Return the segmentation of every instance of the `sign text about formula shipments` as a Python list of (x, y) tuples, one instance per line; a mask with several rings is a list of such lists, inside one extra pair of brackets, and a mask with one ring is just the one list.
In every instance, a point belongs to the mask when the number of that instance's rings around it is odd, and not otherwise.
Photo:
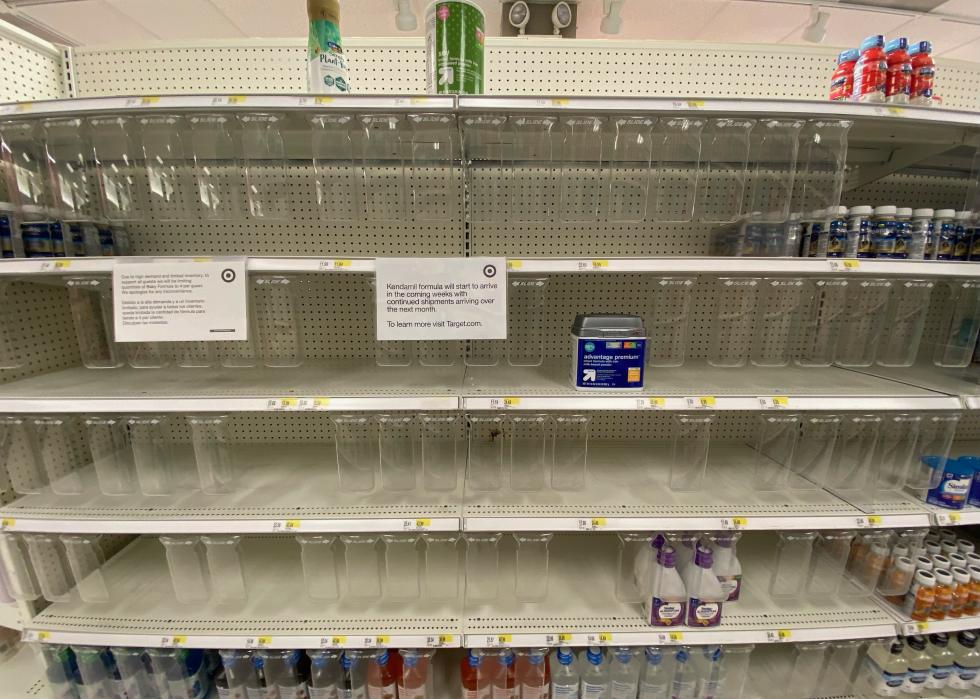
[(116, 341), (124, 342), (247, 340), (247, 280), (245, 258), (217, 258), (197, 259), (161, 260), (117, 260), (113, 274), (113, 304)]
[(399, 340), (437, 340), (506, 339), (506, 295), (507, 291), (506, 258), (478, 258), (379, 258), (376, 262), (376, 297), (377, 339), (382, 341)]

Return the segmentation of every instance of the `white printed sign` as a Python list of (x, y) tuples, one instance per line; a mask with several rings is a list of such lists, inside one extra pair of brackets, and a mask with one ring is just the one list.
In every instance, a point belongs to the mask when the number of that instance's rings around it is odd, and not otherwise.
[(116, 262), (113, 273), (113, 308), (116, 341), (126, 342), (247, 340), (247, 283), (246, 262), (244, 258), (226, 258), (147, 260), (119, 258)]
[(476, 258), (379, 258), (376, 262), (376, 297), (377, 339), (382, 341), (411, 340), (506, 339), (507, 277), (506, 259), (501, 257), (480, 257)]

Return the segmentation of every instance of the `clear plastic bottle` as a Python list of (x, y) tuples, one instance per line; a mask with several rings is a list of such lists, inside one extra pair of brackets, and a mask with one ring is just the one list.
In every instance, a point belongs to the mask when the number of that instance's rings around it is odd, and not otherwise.
[(397, 699), (397, 680), (389, 650), (383, 650), (378, 656), (368, 663), (367, 682), (368, 699)]
[(489, 674), (483, 671), (481, 667), (486, 660), (479, 650), (470, 649), (461, 662), (460, 673), (462, 693), (462, 699), (491, 699), (491, 683)]
[(864, 258), (868, 259), (874, 257), (874, 250), (871, 221), (874, 209), (869, 205), (858, 205), (850, 208), (849, 214), (848, 239), (845, 257), (850, 258)]
[(691, 654), (691, 660), (695, 670), (696, 682), (696, 696), (700, 699), (713, 699), (719, 696), (723, 652), (721, 646), (712, 645), (695, 648)]
[(567, 646), (560, 646), (550, 659), (552, 695), (553, 699), (578, 699), (580, 688), (580, 677), (575, 656), (572, 650)]
[(684, 581), (688, 597), (687, 602), (687, 625), (693, 627), (711, 627), (719, 625), (721, 621), (723, 602), (726, 596), (713, 569), (713, 554), (711, 548), (698, 544), (693, 563), (688, 569)]
[(954, 668), (954, 656), (952, 651), (949, 647), (949, 638), (946, 633), (930, 634), (928, 649), (931, 661), (930, 675), (925, 684), (927, 696), (939, 696), (942, 689), (946, 687)]
[(674, 653), (674, 666), (670, 692), (671, 699), (696, 699), (698, 679), (696, 669), (690, 661), (691, 650), (686, 647), (680, 647)]
[(618, 647), (613, 649), (610, 655), (610, 668), (609, 672), (610, 684), (610, 699), (637, 699), (640, 669), (640, 664), (637, 654), (637, 649), (628, 647)]
[(948, 613), (948, 617), (953, 618), (959, 618), (963, 616), (965, 610), (970, 597), (970, 593), (972, 584), (970, 572), (965, 567), (956, 566), (951, 569), (953, 575), (954, 583), (952, 604)]
[(933, 219), (935, 213), (933, 209), (929, 208), (919, 208), (912, 211), (911, 229), (911, 233), (914, 245), (918, 245), (917, 241), (922, 240), (922, 259), (930, 260), (935, 259), (937, 246), (936, 244), (935, 229)]
[(968, 260), (970, 249), (971, 239), (969, 223), (973, 212), (967, 211), (957, 211), (954, 216), (955, 230), (955, 245), (952, 259), (955, 261), (964, 261)]
[(492, 699), (518, 699), (518, 690), (516, 682), (516, 671), (514, 665), (514, 655), (510, 650), (505, 650), (492, 659), (493, 665), (490, 669), (492, 676)]
[(863, 40), (860, 46), (860, 56), (854, 68), (854, 84), (852, 100), (863, 102), (884, 102), (887, 76), (887, 62), (884, 50), (884, 37), (880, 35), (872, 35)]
[(899, 695), (905, 682), (908, 667), (904, 654), (904, 644), (899, 638), (890, 644), (883, 642), (873, 642), (867, 652), (862, 670), (862, 683), (871, 697), (893, 697)]
[(311, 650), (307, 652), (310, 659), (310, 676), (309, 691), (310, 699), (339, 699), (341, 692), (341, 687), (343, 683), (342, 671), (339, 656), (339, 651), (333, 650)]
[(934, 106), (934, 89), (935, 65), (931, 55), (933, 49), (930, 41), (918, 41), (910, 48), (909, 52), (912, 68), (912, 73), (910, 91), (910, 102), (917, 106)]
[(897, 233), (897, 207), (889, 205), (875, 207), (872, 233), (873, 243), (876, 258), (893, 259), (904, 259), (908, 256), (904, 246), (904, 242), (899, 240)]
[(646, 617), (653, 626), (680, 626), (686, 621), (687, 598), (686, 588), (676, 567), (676, 557), (674, 547), (665, 544), (657, 553), (651, 579), (651, 590), (646, 599)]
[(941, 696), (954, 698), (963, 697), (975, 697), (975, 687), (980, 667), (980, 651), (977, 647), (978, 639), (977, 633), (973, 631), (962, 631), (949, 641), (949, 648), (952, 653), (954, 661), (953, 670)]
[(954, 222), (955, 212), (953, 209), (940, 209), (935, 211), (934, 227), (936, 239), (936, 252), (935, 259), (940, 260), (952, 260), (954, 255), (956, 243), (956, 226)]
[(912, 72), (912, 66), (911, 59), (908, 53), (908, 40), (904, 37), (889, 40), (885, 47), (887, 67), (886, 86), (886, 101), (895, 104), (908, 104), (910, 100)]
[(934, 592), (934, 601), (929, 614), (929, 618), (935, 620), (941, 620), (946, 618), (953, 603), (953, 588), (954, 580), (950, 571), (946, 569), (933, 570), (936, 581)]
[(431, 688), (431, 662), (433, 651), (408, 649), (403, 649), (398, 651), (402, 659), (402, 671), (396, 674), (398, 699), (433, 699), (430, 694)]
[(907, 674), (901, 689), (902, 693), (918, 695), (922, 695), (931, 671), (931, 657), (927, 649), (927, 640), (922, 636), (916, 635), (907, 637), (906, 644), (903, 654), (907, 664)]
[(725, 595), (725, 602), (737, 602), (741, 593), (742, 567), (737, 554), (737, 544), (741, 533), (735, 532), (733, 533), (721, 534), (715, 537), (716, 548), (714, 554), (713, 569)]
[(516, 651), (515, 670), (520, 699), (549, 699), (551, 694), (550, 673), (547, 648), (529, 648)]
[(896, 210), (896, 225), (897, 247), (904, 248), (907, 259), (924, 259), (924, 254), (925, 240), (921, 237), (914, 236), (911, 220), (913, 210), (909, 207), (898, 207)]
[(609, 699), (610, 693), (610, 685), (609, 668), (604, 658), (602, 648), (593, 646), (587, 649), (580, 663), (581, 673), (581, 686), (580, 695), (581, 699)]
[(646, 647), (644, 654), (644, 663), (640, 678), (638, 699), (665, 699), (672, 679), (669, 675), (663, 663), (663, 655), (660, 649), (656, 647)]

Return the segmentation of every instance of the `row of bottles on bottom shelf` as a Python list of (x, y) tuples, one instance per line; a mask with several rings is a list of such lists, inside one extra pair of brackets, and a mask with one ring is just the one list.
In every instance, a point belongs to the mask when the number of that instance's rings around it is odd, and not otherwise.
[(431, 699), (434, 695), (430, 666), (435, 650), (279, 650), (275, 649), (206, 651), (180, 648), (150, 648), (73, 646), (39, 643), (35, 646), (51, 695), (56, 699), (200, 699), (213, 696), (240, 699), (413, 699)]

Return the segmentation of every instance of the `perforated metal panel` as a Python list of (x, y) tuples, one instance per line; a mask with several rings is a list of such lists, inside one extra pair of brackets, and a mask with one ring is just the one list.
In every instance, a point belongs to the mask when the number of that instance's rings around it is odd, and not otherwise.
[(65, 96), (64, 92), (61, 53), (51, 46), (25, 36), (18, 30), (0, 21), (0, 56), (4, 68), (0, 72), (0, 101), (11, 101), (53, 99)]
[[(491, 94), (628, 95), (708, 97), (770, 97), (825, 100), (837, 51), (828, 48), (764, 45), (677, 44), (666, 42), (639, 42), (488, 38), (486, 91)], [(218, 43), (165, 47), (77, 48), (73, 62), (80, 97), (128, 94), (180, 94), (206, 92), (306, 92), (304, 41), (281, 42)], [(348, 39), (345, 43), (354, 91), (365, 93), (423, 92), (425, 88), (425, 62), (422, 38), (395, 38), (391, 39)], [(980, 104), (980, 69), (970, 63), (939, 60), (936, 84), (945, 106), (957, 109), (976, 109)]]

